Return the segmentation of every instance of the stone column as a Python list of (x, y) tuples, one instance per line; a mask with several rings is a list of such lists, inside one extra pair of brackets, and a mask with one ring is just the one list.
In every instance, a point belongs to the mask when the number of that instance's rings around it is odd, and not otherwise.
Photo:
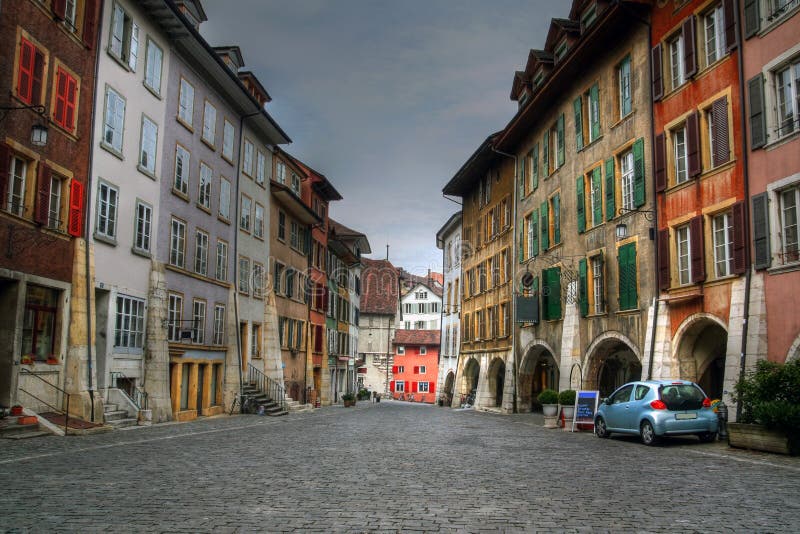
[(239, 325), (236, 318), (236, 287), (233, 283), (229, 291), (228, 304), (226, 318), (226, 327), (227, 337), (229, 341), (227, 347), (224, 366), (223, 393), (223, 406), (227, 412), (232, 405), (235, 399), (239, 396), (241, 388), (240, 380), (242, 376), (239, 357), (239, 348), (238, 337)]
[(264, 340), (263, 351), (264, 365), (264, 373), (270, 378), (283, 385), (284, 381), (279, 333), (278, 318), (274, 291), (270, 290), (265, 296), (264, 301), (265, 305), (264, 318), (263, 322), (264, 326)]
[[(95, 341), (94, 316), (94, 268), (93, 249), (89, 249), (89, 283), (87, 287), (86, 272), (86, 250), (87, 244), (85, 239), (74, 239), (73, 256), (72, 283), (68, 345), (64, 371), (65, 375), (64, 388), (72, 397), (70, 401), (70, 413), (84, 419), (99, 422), (103, 421), (103, 400), (97, 389), (96, 369), (89, 360), (89, 345), (94, 349)], [(93, 393), (89, 392), (90, 376)], [(91, 316), (92, 328), (89, 332), (89, 322)], [(87, 309), (87, 293), (89, 297), (89, 305)]]
[(148, 395), (148, 408), (152, 410), (153, 423), (169, 421), (173, 418), (173, 406), (170, 395), (170, 366), (167, 336), (167, 327), (168, 295), (165, 270), (163, 264), (157, 261), (153, 260), (151, 265), (146, 332), (144, 372), (144, 388)]
[(502, 413), (509, 414), (514, 413), (514, 396), (515, 376), (514, 369), (516, 364), (515, 351), (513, 348), (504, 356), (505, 366), (505, 372), (503, 392), (503, 396), (501, 406)]
[[(573, 281), (569, 283), (567, 294), (568, 298), (565, 300), (564, 309), (564, 317), (562, 323), (562, 329), (561, 344), (559, 358), (559, 381), (558, 390), (570, 389), (570, 372), (574, 363), (581, 363), (582, 357), (582, 349), (580, 341), (580, 326), (577, 299), (569, 296), (578, 295), (578, 281)], [(581, 369), (585, 376), (585, 369)]]

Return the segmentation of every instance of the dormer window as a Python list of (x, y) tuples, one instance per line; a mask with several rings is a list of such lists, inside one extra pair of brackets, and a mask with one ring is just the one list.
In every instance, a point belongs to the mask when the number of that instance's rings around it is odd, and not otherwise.
[(597, 12), (595, 3), (593, 3), (586, 9), (585, 9), (581, 15), (581, 23), (582, 31), (585, 31), (588, 27), (592, 25), (596, 19)]
[(518, 102), (519, 106), (521, 107), (525, 105), (528, 100), (530, 96), (530, 93), (526, 90), (525, 90), (519, 95)]
[(559, 62), (566, 54), (568, 50), (566, 39), (563, 39), (556, 48), (554, 54), (555, 62)]
[(540, 71), (535, 77), (533, 81), (533, 85), (534, 89), (536, 89), (541, 86), (544, 80), (544, 73)]
[(200, 24), (198, 19), (187, 9), (184, 6), (181, 10), (181, 11), (183, 15), (190, 23), (196, 29), (198, 29)]

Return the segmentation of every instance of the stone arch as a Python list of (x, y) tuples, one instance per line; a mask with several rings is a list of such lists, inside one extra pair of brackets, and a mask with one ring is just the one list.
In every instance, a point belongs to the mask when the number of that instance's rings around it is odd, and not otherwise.
[(677, 364), (678, 374), (675, 378), (690, 380), (698, 383), (711, 398), (721, 398), (723, 391), (726, 355), (727, 351), (727, 325), (717, 317), (708, 313), (696, 313), (686, 318), (678, 328), (674, 337), (675, 341), (673, 345), (673, 361)]
[(800, 334), (798, 334), (788, 351), (785, 358), (785, 362), (788, 363), (793, 360), (800, 359)]
[(558, 390), (559, 378), (559, 367), (555, 352), (545, 340), (535, 339), (524, 348), (518, 375), (518, 403), (517, 408), (520, 413), (526, 413), (540, 408), (536, 398), (541, 391), (548, 388)]
[(464, 359), (462, 368), (460, 374), (459, 394), (465, 398), (468, 396), (476, 394), (479, 382), (480, 374), (480, 363), (477, 358), (470, 356)]
[(504, 359), (500, 357), (494, 357), (490, 363), (487, 374), (487, 386), (486, 390), (487, 396), (484, 403), (486, 407), (502, 407), (502, 402), (505, 383), (506, 365)]
[(600, 391), (600, 397), (607, 397), (618, 387), (627, 382), (641, 379), (641, 351), (628, 337), (618, 331), (608, 331), (596, 337), (587, 348), (583, 363), (583, 388)]
[(446, 376), (444, 383), (443, 389), (444, 399), (444, 405), (450, 405), (453, 397), (455, 385), (455, 375), (453, 371), (449, 371)]

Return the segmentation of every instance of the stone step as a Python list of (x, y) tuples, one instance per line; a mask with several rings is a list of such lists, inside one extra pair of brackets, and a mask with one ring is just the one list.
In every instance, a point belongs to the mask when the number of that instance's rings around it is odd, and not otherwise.
[(124, 410), (116, 410), (114, 411), (108, 411), (104, 413), (105, 422), (108, 423), (119, 420), (123, 419), (127, 419), (129, 416), (128, 412)]
[(136, 418), (119, 418), (121, 419), (106, 420), (106, 424), (114, 428), (118, 428), (125, 427), (134, 426), (138, 423)]
[(8, 434), (9, 435), (0, 434), (0, 438), (5, 439), (17, 440), (24, 439), (33, 438), (42, 436), (53, 435), (49, 432), (40, 430), (25, 429), (27, 430), (24, 430)]
[(19, 417), (10, 417), (5, 419), (4, 419), (0, 425), (0, 438), (15, 439), (23, 439), (18, 436), (35, 437), (26, 435), (34, 432), (40, 432), (40, 426), (38, 422), (30, 424), (18, 424)]
[(117, 404), (113, 403), (105, 403), (104, 406), (104, 412), (111, 412), (116, 411), (120, 408)]

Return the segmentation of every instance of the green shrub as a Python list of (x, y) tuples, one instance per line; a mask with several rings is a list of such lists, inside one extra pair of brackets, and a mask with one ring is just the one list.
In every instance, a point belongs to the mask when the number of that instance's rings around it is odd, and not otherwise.
[(576, 394), (574, 390), (568, 389), (560, 392), (558, 396), (558, 402), (563, 406), (570, 406), (575, 404)]
[(343, 401), (352, 401), (356, 399), (355, 394), (349, 392), (344, 394), (341, 397)]
[(537, 397), (538, 402), (543, 405), (550, 404), (558, 404), (559, 397), (557, 391), (550, 389), (544, 389)]
[(750, 372), (735, 385), (735, 400), (741, 405), (742, 415), (740, 422), (761, 424), (768, 428), (785, 433), (789, 439), (791, 449), (795, 454), (800, 452), (800, 359), (784, 364), (760, 360), (753, 371)]

